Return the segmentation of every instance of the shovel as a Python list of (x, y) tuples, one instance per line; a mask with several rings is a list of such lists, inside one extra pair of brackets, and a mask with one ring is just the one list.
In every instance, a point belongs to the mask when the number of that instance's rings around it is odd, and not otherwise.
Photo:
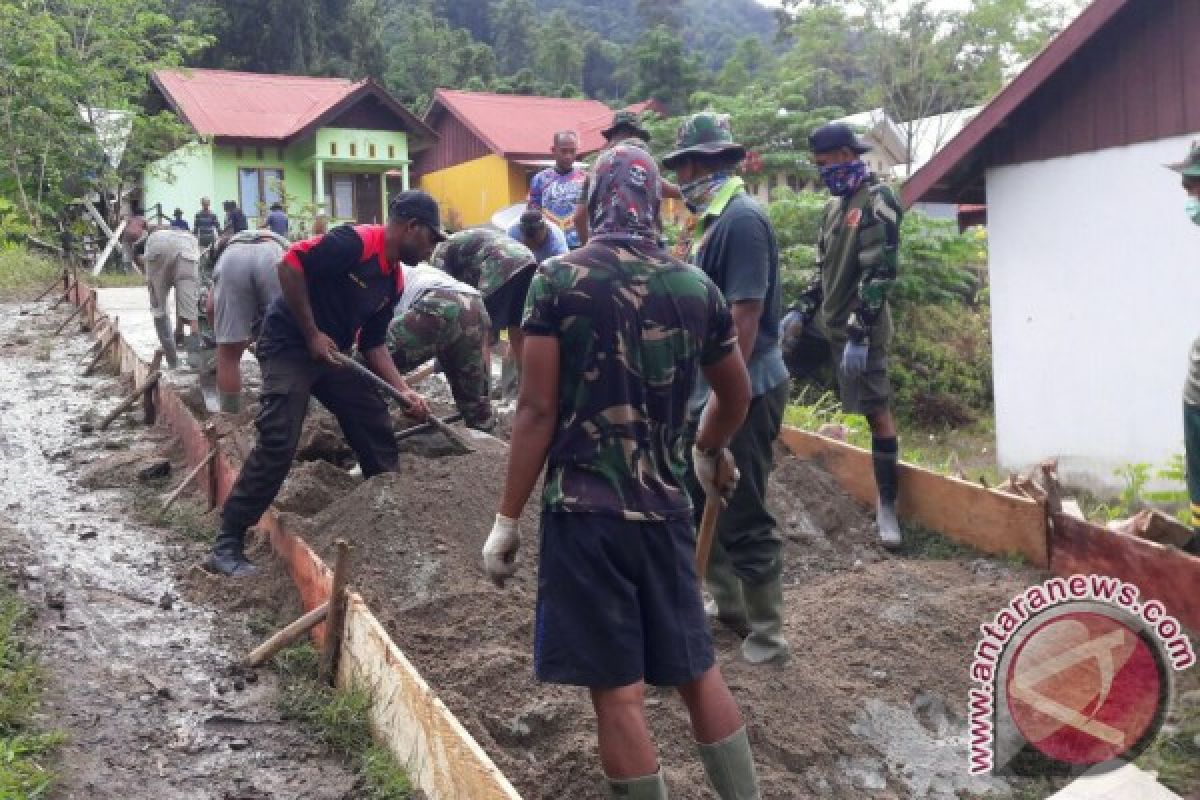
[(705, 578), (715, 534), (716, 524), (721, 510), (722, 502), (720, 496), (716, 494), (707, 494), (697, 539), (696, 550), (696, 569), (702, 586)]
[[(408, 406), (400, 392), (361, 363), (341, 353), (333, 353), (333, 357), (340, 365), (350, 368), (366, 379), (383, 392), (397, 401), (406, 411)], [(444, 435), (460, 453), (467, 454), (475, 451), (460, 435), (444, 421), (431, 414), (427, 422)]]

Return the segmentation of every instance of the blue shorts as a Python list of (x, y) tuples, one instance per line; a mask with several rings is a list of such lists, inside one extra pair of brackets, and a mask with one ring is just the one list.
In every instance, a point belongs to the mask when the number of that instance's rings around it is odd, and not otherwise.
[(541, 526), (535, 641), (535, 669), (539, 681), (599, 688), (615, 688), (643, 681), (658, 686), (679, 686), (693, 681), (714, 665), (714, 653), (694, 561), (695, 535), (691, 519), (662, 522), (637, 522), (602, 514), (543, 512)]

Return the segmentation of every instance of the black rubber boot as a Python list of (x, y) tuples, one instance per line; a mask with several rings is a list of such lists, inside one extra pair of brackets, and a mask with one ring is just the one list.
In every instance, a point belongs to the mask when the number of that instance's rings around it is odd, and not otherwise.
[(1200, 556), (1200, 533), (1195, 533), (1188, 542), (1184, 545), (1183, 550), (1193, 555)]
[(223, 530), (218, 533), (213, 549), (205, 563), (205, 568), (213, 572), (230, 577), (250, 577), (257, 573), (257, 567), (244, 556), (244, 533), (234, 533)]

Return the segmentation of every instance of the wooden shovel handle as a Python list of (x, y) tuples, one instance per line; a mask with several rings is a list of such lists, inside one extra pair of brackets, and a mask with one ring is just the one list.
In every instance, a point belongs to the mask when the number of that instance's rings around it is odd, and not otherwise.
[(705, 577), (715, 534), (717, 521), (721, 510), (721, 502), (719, 497), (713, 494), (707, 494), (697, 539), (696, 552), (696, 566), (699, 579), (703, 581)]

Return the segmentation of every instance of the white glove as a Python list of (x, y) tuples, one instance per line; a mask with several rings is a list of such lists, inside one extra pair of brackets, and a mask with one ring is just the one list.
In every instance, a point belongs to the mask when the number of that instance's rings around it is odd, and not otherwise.
[(491, 531), (482, 550), (485, 569), (490, 578), (501, 588), (509, 577), (516, 573), (518, 562), (517, 556), (520, 543), (519, 520), (497, 514)]
[(692, 452), (694, 470), (698, 481), (707, 494), (720, 496), (725, 501), (730, 500), (741, 476), (731, 453), (726, 447), (714, 452), (708, 453), (693, 445)]

